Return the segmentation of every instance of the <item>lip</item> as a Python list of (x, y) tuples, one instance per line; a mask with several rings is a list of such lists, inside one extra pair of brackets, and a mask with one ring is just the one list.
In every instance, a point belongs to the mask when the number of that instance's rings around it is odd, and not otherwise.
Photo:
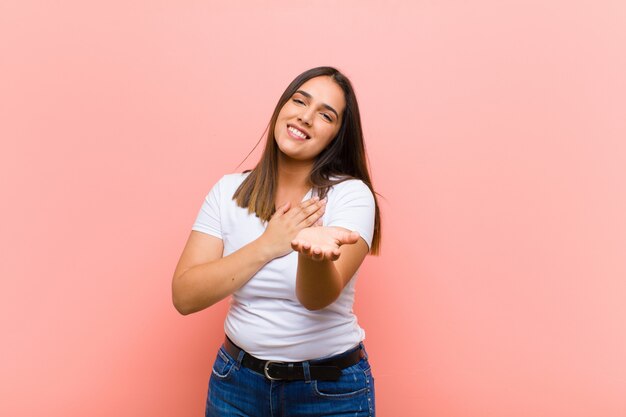
[[(311, 136), (308, 131), (307, 131), (303, 128), (297, 125), (291, 124), (287, 124), (287, 130), (290, 135), (292, 133), (290, 132), (289, 131), (289, 127), (292, 127), (300, 131), (306, 135), (307, 136), (306, 140), (310, 139), (311, 137)], [(302, 140), (302, 138), (298, 137), (296, 138)]]

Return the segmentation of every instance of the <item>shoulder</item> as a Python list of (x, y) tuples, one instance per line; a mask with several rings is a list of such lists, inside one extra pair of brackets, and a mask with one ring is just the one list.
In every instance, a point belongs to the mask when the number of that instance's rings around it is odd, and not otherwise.
[(249, 175), (249, 171), (245, 173), (235, 173), (227, 174), (223, 176), (219, 179), (215, 185), (221, 192), (226, 193), (231, 192), (231, 196), (241, 184), (245, 178)]
[(324, 225), (342, 227), (349, 230), (358, 232), (367, 244), (369, 249), (372, 243), (374, 233), (376, 210), (376, 204), (374, 196), (368, 185), (359, 179), (348, 179), (332, 186), (328, 193), (328, 198), (327, 207), (324, 219)]
[(373, 201), (373, 194), (370, 188), (360, 179), (351, 178), (342, 181), (334, 185), (330, 188), (329, 193), (333, 195), (336, 198), (343, 196), (348, 196), (366, 198), (371, 198)]
[(219, 183), (229, 186), (234, 186), (232, 185), (238, 186), (242, 183), (244, 179), (248, 176), (250, 172), (246, 172), (244, 173), (233, 173), (224, 175), (219, 181)]

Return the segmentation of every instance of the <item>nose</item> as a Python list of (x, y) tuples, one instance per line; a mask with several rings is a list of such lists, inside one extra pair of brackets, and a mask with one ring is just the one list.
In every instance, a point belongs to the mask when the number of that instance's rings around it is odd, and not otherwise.
[(310, 107), (307, 107), (309, 108), (303, 109), (298, 118), (299, 121), (304, 124), (308, 126), (312, 125), (311, 124), (313, 115)]

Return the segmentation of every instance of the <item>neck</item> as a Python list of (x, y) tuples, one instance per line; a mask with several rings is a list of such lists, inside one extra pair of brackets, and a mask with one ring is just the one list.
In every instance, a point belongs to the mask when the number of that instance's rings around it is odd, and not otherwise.
[(284, 187), (291, 188), (304, 188), (308, 189), (310, 187), (309, 176), (313, 166), (313, 161), (300, 161), (289, 158), (282, 154), (278, 157), (278, 187), (280, 188)]

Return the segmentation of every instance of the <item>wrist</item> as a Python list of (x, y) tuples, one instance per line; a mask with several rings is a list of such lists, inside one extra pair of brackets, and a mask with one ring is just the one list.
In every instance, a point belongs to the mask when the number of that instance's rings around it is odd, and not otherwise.
[(279, 256), (276, 254), (276, 250), (273, 247), (273, 245), (265, 239), (263, 234), (261, 236), (251, 243), (255, 252), (259, 254), (263, 261), (266, 263), (270, 261)]
[(313, 258), (312, 254), (310, 255), (304, 254), (298, 251), (298, 263), (306, 267), (315, 268), (327, 268), (334, 264), (334, 261), (325, 257), (321, 259), (317, 259)]

